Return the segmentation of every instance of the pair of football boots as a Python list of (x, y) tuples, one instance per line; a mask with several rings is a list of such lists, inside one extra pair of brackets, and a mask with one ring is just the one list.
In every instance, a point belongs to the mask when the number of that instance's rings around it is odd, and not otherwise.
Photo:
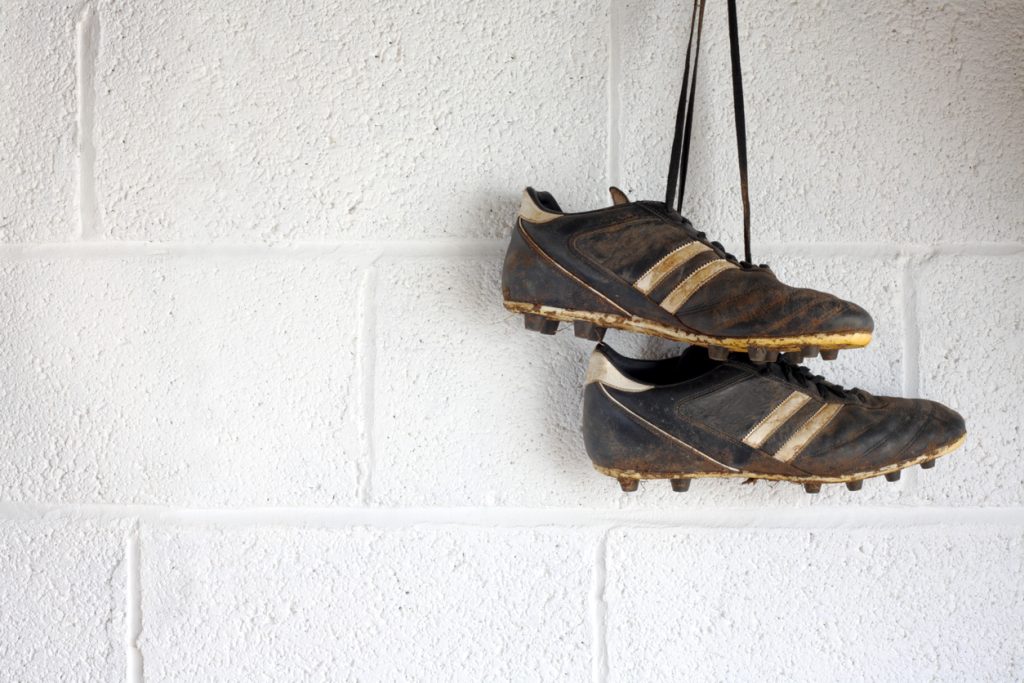
[(831, 384), (799, 364), (807, 357), (835, 358), (841, 349), (864, 347), (872, 340), (873, 320), (861, 307), (823, 292), (791, 287), (779, 281), (766, 265), (752, 265), (745, 122), (736, 1), (727, 0), (736, 135), (744, 218), (744, 261), (739, 261), (692, 226), (680, 213), (686, 184), (705, 0), (694, 0), (664, 201), (631, 201), (619, 189), (611, 188), (613, 206), (589, 212), (565, 213), (549, 193), (525, 190), (504, 266), (502, 284), (505, 308), (525, 315), (527, 329), (553, 335), (561, 322), (572, 322), (577, 336), (600, 342), (607, 327), (658, 336), (692, 345), (679, 357), (656, 361), (629, 360), (602, 343), (593, 351), (586, 377), (583, 426), (585, 446), (597, 470), (618, 480), (624, 491), (635, 491), (641, 479), (669, 479), (675, 491), (686, 491), (693, 478), (728, 477), (794, 481), (816, 494), (823, 483), (842, 483), (857, 491), (865, 478), (883, 475), (890, 481), (898, 480), (903, 469), (918, 464), (927, 469), (965, 441), (965, 424), (960, 414), (932, 401), (881, 397)]
[(503, 267), (502, 286), (505, 308), (524, 315), (527, 329), (553, 335), (562, 322), (572, 322), (576, 336), (600, 342), (608, 327), (690, 343), (682, 356), (656, 361), (629, 359), (601, 342), (591, 354), (584, 394), (583, 432), (586, 449), (597, 470), (618, 480), (624, 491), (635, 491), (640, 480), (669, 479), (674, 490), (687, 491), (691, 479), (709, 477), (781, 480), (802, 483), (808, 492), (817, 493), (823, 483), (845, 483), (850, 490), (860, 490), (863, 479), (883, 475), (890, 481), (899, 480), (901, 470), (919, 464), (926, 469), (965, 441), (965, 426), (961, 415), (933, 401), (877, 396), (831, 384), (799, 364), (807, 356), (834, 359), (840, 350), (866, 346), (872, 338), (873, 320), (863, 308), (826, 293), (789, 286), (779, 281), (768, 267), (735, 259), (664, 202), (631, 200), (612, 187), (613, 207), (579, 213), (564, 213), (550, 193), (526, 189)]

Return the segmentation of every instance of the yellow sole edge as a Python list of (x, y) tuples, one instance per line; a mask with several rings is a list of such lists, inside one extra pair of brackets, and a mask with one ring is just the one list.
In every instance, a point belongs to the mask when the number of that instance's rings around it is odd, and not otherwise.
[(775, 481), (788, 481), (798, 483), (846, 483), (884, 475), (893, 472), (905, 469), (928, 461), (935, 460), (956, 450), (964, 444), (967, 434), (965, 433), (953, 442), (937, 448), (913, 459), (874, 470), (859, 472), (837, 477), (809, 476), (791, 476), (775, 474), (764, 474), (742, 471), (735, 472), (695, 473), (654, 473), (603, 467), (595, 464), (593, 466), (598, 472), (617, 479), (654, 480), (661, 479), (735, 478), (752, 479), (761, 479)]
[(808, 346), (815, 346), (825, 350), (860, 348), (868, 345), (872, 338), (871, 332), (859, 332), (807, 335), (791, 337), (719, 337), (689, 333), (647, 319), (559, 308), (519, 302), (505, 301), (504, 305), (507, 310), (517, 313), (537, 315), (564, 322), (585, 321), (605, 327), (655, 336), (670, 340), (703, 346), (717, 346), (738, 352), (746, 352), (751, 346), (781, 352), (794, 352)]

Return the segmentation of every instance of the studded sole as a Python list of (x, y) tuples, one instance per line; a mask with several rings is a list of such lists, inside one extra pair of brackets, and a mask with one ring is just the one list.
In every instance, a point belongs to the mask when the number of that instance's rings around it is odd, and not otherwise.
[(653, 473), (594, 466), (597, 471), (618, 480), (623, 490), (629, 492), (637, 491), (640, 480), (671, 480), (673, 490), (681, 492), (689, 489), (689, 480), (705, 478), (725, 478), (760, 479), (774, 481), (787, 481), (803, 485), (808, 493), (819, 493), (822, 484), (845, 484), (850, 491), (860, 490), (863, 480), (884, 475), (888, 481), (898, 481), (902, 470), (920, 464), (925, 470), (933, 467), (937, 459), (958, 449), (965, 443), (966, 433), (954, 441), (910, 460), (876, 470), (860, 472), (838, 477), (821, 477), (811, 476), (801, 477), (772, 474), (761, 474), (743, 471), (723, 473), (719, 472), (709, 473)]
[(749, 353), (753, 362), (775, 362), (781, 353), (787, 354), (787, 359), (797, 361), (801, 358), (818, 356), (819, 352), (824, 360), (833, 360), (840, 349), (860, 348), (868, 345), (872, 337), (871, 332), (859, 332), (809, 335), (789, 337), (718, 337), (687, 332), (652, 321), (641, 318), (566, 309), (519, 302), (504, 301), (505, 309), (525, 315), (528, 329), (552, 335), (560, 322), (573, 322), (577, 336), (593, 340), (600, 339), (606, 327), (655, 336), (675, 341), (708, 347), (711, 357), (722, 359), (731, 351)]

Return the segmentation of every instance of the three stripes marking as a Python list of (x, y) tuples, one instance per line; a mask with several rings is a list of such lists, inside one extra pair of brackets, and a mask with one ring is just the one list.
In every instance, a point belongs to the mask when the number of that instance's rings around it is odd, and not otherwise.
[(808, 396), (800, 392), (793, 392), (783, 401), (764, 417), (743, 439), (743, 443), (753, 448), (759, 448), (787, 421), (791, 418), (810, 400)]
[[(644, 273), (633, 285), (647, 296), (667, 277), (712, 248), (700, 242), (692, 241), (675, 249), (664, 256)], [(808, 396), (795, 390), (753, 427), (743, 439), (743, 443), (753, 448), (760, 448), (811, 400)], [(779, 448), (773, 457), (782, 462), (789, 463), (832, 421), (842, 408), (841, 404), (825, 403), (792, 434)], [(736, 265), (724, 259), (718, 258), (707, 263), (696, 269), (671, 290), (659, 303), (662, 308), (674, 314), (702, 287), (718, 275)]]
[[(701, 242), (693, 241), (674, 249), (659, 260), (634, 283), (635, 287), (645, 294), (650, 295), (657, 285), (672, 273), (681, 268), (698, 256), (712, 249)], [(660, 302), (660, 306), (672, 314), (678, 311), (700, 288), (720, 273), (736, 266), (727, 260), (718, 258), (700, 267), (682, 281)]]
[[(753, 427), (743, 439), (743, 443), (753, 448), (759, 448), (788, 421), (797, 414), (810, 399), (803, 393), (794, 391)], [(774, 454), (774, 458), (786, 463), (791, 462), (818, 433), (826, 427), (842, 408), (842, 404), (825, 403), (792, 434)]]
[(636, 281), (635, 287), (644, 293), (649, 294), (666, 276), (698, 255), (711, 249), (700, 242), (691, 242), (673, 250), (663, 257), (656, 263)]

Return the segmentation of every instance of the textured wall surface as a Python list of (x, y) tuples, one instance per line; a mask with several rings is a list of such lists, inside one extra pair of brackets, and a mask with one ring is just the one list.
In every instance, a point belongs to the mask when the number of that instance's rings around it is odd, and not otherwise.
[[(872, 3), (739, 1), (747, 97), (755, 255), (792, 283), (827, 289), (865, 305), (877, 320), (874, 344), (813, 367), (838, 383), (945, 401), (968, 418), (969, 444), (932, 471), (911, 470), (896, 484), (871, 479), (858, 494), (829, 485), (816, 497), (793, 485), (700, 481), (684, 496), (650, 483), (631, 496), (591, 469), (578, 431), (586, 342), (527, 333), (501, 306), (497, 272), (519, 192), (527, 183), (552, 191), (569, 210), (606, 206), (609, 183), (641, 198), (660, 198), (683, 53), (686, 3), (669, 0), (474, 3), (462, 0), (264, 2), (0, 0), (0, 681), (359, 680), (737, 680), (1019, 680), (1024, 678), (1024, 365), (1024, 4), (1018, 0)], [(687, 214), (736, 252), (741, 232), (723, 0), (708, 6)], [(664, 354), (668, 344), (611, 332), (609, 342), (631, 353)]]

